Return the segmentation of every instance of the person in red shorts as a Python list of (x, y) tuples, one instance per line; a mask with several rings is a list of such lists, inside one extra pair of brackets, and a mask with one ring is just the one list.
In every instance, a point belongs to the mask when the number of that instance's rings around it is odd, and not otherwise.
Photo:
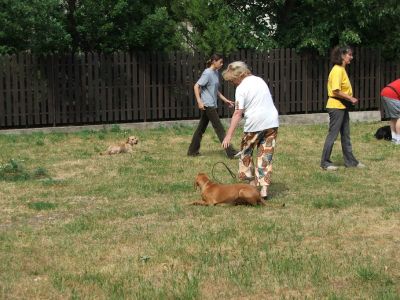
[(385, 86), (381, 91), (381, 97), (384, 109), (385, 117), (390, 119), (390, 125), (392, 137), (392, 142), (397, 145), (400, 145), (400, 85), (400, 78)]

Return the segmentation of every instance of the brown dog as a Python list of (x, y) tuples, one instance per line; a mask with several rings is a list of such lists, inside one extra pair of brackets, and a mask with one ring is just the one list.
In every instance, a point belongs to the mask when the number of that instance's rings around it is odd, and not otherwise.
[(210, 181), (207, 175), (203, 173), (199, 173), (196, 177), (195, 182), (195, 188), (199, 187), (201, 192), (202, 200), (197, 201), (192, 203), (194, 205), (205, 205), (232, 204), (242, 204), (255, 205), (259, 204), (264, 205), (267, 203), (261, 198), (260, 193), (256, 187), (248, 184), (218, 184)]
[(109, 155), (115, 154), (122, 153), (132, 152), (133, 146), (134, 145), (138, 143), (138, 138), (137, 138), (134, 136), (130, 136), (125, 143), (122, 143), (118, 145), (114, 145), (110, 146), (109, 147), (105, 152), (99, 153), (102, 155), (108, 154)]

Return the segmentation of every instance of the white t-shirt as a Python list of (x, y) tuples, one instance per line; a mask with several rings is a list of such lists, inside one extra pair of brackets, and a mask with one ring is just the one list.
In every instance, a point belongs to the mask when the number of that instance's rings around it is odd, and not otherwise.
[(244, 118), (245, 122), (244, 127), (244, 132), (256, 132), (271, 128), (279, 127), (278, 112), (274, 105), (270, 91), (266, 83), (262, 78), (252, 75), (251, 75), (244, 78), (241, 83), (237, 86), (235, 94), (235, 109), (244, 109)]

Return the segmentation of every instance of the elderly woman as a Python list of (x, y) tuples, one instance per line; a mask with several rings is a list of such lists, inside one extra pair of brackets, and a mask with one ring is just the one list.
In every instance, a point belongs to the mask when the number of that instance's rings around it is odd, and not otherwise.
[(323, 170), (331, 171), (335, 171), (339, 168), (333, 164), (330, 159), (334, 143), (339, 133), (341, 134), (341, 143), (345, 166), (361, 168), (366, 166), (358, 161), (353, 154), (350, 136), (350, 128), (349, 107), (357, 103), (358, 99), (353, 96), (352, 87), (345, 68), (349, 65), (354, 56), (351, 48), (347, 46), (336, 46), (332, 51), (331, 56), (331, 60), (333, 66), (328, 77), (327, 89), (328, 95), (328, 99), (326, 107), (329, 115), (329, 130), (324, 145), (320, 165)]
[[(227, 69), (223, 73), (223, 78), (236, 86), (235, 99), (235, 110), (228, 130), (225, 138), (221, 145), (226, 149), (230, 146), (231, 140), (235, 130), (244, 115), (244, 132), (241, 143), (239, 166), (239, 179), (250, 181), (250, 184), (261, 187), (261, 196), (266, 199), (268, 194), (268, 188), (271, 182), (272, 166), (272, 162), (279, 125), (278, 112), (274, 105), (270, 91), (266, 83), (262, 78), (252, 75), (247, 65), (241, 61), (237, 61), (228, 65)], [(257, 146), (257, 163), (254, 167), (253, 156), (253, 149)]]

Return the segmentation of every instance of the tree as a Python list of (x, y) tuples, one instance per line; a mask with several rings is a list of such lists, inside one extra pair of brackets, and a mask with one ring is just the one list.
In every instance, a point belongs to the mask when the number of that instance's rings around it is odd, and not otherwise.
[(73, 51), (103, 51), (107, 52), (133, 50), (161, 50), (188, 49), (207, 53), (218, 52), (227, 54), (239, 49), (251, 49), (264, 50), (274, 48), (294, 48), (299, 51), (314, 52), (324, 56), (335, 44), (344, 43), (359, 46), (381, 48), (388, 57), (400, 57), (400, 26), (398, 20), (400, 8), (396, 0), (357, 0), (351, 1), (329, 0), (206, 0), (56, 0), (0, 0), (0, 53), (10, 53), (26, 50), (39, 53)]
[(295, 48), (299, 51), (316, 52), (321, 55), (325, 55), (328, 50), (337, 44), (344, 44), (380, 48), (384, 49), (386, 54), (392, 57), (399, 57), (400, 39), (400, 34), (398, 18), (400, 7), (395, 0), (384, 1), (380, 0), (357, 0), (351, 1), (329, 0), (288, 0), (254, 1), (234, 0), (236, 1), (225, 1), (235, 10), (241, 12), (246, 19), (246, 23), (253, 24), (256, 33), (268, 32), (278, 47)]
[(66, 51), (69, 49), (71, 38), (64, 27), (64, 16), (58, 0), (21, 0), (17, 1), (11, 0), (0, 0), (0, 53), (13, 53), (19, 51), (27, 50), (39, 53), (44, 53), (58, 51)]
[(276, 45), (273, 40), (266, 31), (258, 30), (260, 26), (257, 22), (249, 22), (244, 11), (235, 6), (229, 5), (230, 1), (218, 0), (211, 0), (207, 1), (199, 0), (177, 0), (172, 2), (171, 7), (172, 14), (177, 22), (181, 22), (180, 30), (185, 38), (187, 47), (193, 50), (210, 54), (214, 52), (223, 53), (229, 53), (238, 49), (253, 49), (264, 50)]
[(109, 52), (121, 50), (170, 50), (179, 48), (181, 43), (180, 37), (177, 33), (177, 24), (171, 19), (165, 6), (162, 6), (163, 1), (154, 1), (116, 0), (69, 0), (66, 7), (69, 18), (69, 29), (71, 36), (75, 36), (73, 48), (85, 51), (102, 51)]

